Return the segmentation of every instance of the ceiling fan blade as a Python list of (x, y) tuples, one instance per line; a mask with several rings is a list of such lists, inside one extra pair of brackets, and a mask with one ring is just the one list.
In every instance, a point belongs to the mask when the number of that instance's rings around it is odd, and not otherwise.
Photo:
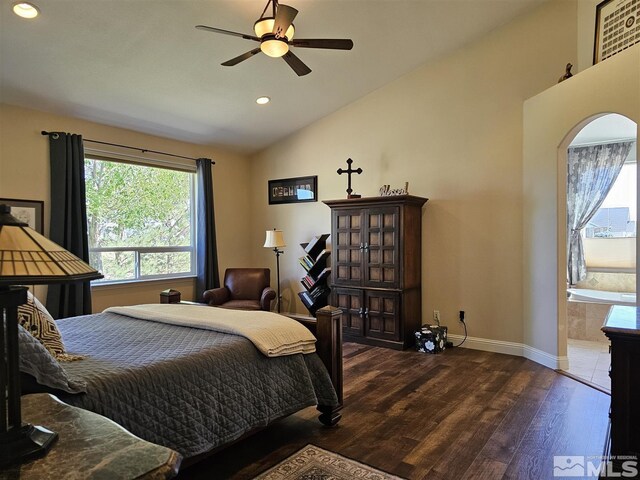
[(302, 76), (306, 75), (311, 72), (311, 69), (306, 65), (294, 54), (290, 50), (282, 57), (286, 62), (295, 72), (298, 76)]
[(278, 38), (285, 36), (287, 30), (292, 23), (298, 12), (299, 11), (294, 8), (287, 5), (278, 4), (275, 17), (274, 26), (272, 32)]
[(335, 49), (342, 50), (351, 50), (353, 47), (353, 41), (350, 39), (295, 39), (289, 42), (291, 46), (307, 48)]
[(195, 29), (217, 33), (240, 37), (246, 39), (257, 41), (259, 42), (260, 40), (259, 38), (251, 35), (226, 30), (208, 26), (202, 25), (196, 25)]
[(223, 63), (220, 65), (227, 66), (232, 66), (236, 65), (241, 62), (250, 58), (261, 51), (260, 47), (254, 49), (234, 58)]

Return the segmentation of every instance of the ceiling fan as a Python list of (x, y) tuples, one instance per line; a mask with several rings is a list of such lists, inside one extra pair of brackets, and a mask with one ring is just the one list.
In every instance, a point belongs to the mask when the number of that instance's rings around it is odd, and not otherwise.
[[(277, 0), (269, 0), (266, 5), (260, 17), (254, 24), (255, 36), (221, 29), (203, 25), (196, 25), (197, 29), (239, 37), (261, 43), (260, 46), (221, 64), (225, 66), (233, 66), (252, 57), (261, 51), (271, 57), (282, 57), (298, 76), (306, 75), (311, 72), (310, 68), (306, 65), (291, 51), (289, 47), (313, 48), (343, 50), (351, 50), (353, 46), (353, 41), (349, 39), (294, 39), (295, 28), (292, 23), (298, 12), (295, 8), (283, 4), (279, 4)], [(272, 16), (264, 16), (271, 3), (272, 9)]]

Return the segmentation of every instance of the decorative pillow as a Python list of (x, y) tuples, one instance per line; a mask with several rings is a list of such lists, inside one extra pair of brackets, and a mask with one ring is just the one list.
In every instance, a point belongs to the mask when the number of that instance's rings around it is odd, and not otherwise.
[(19, 367), (20, 371), (32, 376), (38, 384), (69, 393), (77, 393), (86, 392), (86, 383), (69, 378), (64, 369), (42, 344), (19, 325), (19, 330), (18, 334), (19, 342)]
[(59, 361), (70, 361), (82, 359), (82, 356), (66, 354), (64, 344), (61, 335), (54, 320), (47, 310), (31, 292), (27, 292), (28, 296), (28, 302), (18, 307), (18, 319), (21, 326), (34, 337), (41, 342), (44, 347)]

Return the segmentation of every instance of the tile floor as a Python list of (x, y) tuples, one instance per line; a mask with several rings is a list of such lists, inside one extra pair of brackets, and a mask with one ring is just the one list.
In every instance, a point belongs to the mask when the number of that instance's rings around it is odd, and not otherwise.
[(608, 374), (610, 363), (609, 344), (602, 342), (568, 339), (568, 349), (569, 367), (568, 372), (604, 388), (610, 391), (610, 378)]

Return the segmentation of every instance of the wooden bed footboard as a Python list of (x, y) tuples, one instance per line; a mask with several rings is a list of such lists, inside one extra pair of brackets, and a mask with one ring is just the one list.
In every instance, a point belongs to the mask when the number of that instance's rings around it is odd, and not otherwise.
[[(343, 406), (343, 374), (342, 351), (342, 310), (331, 306), (327, 306), (317, 310), (315, 318), (293, 315), (288, 316), (304, 325), (313, 333), (317, 340), (316, 349), (318, 355), (327, 369), (338, 397), (339, 404), (335, 407), (318, 404), (317, 409), (321, 413), (318, 418), (323, 425), (332, 426), (338, 423), (341, 418), (340, 410)], [(173, 290), (166, 290), (160, 293), (161, 303), (177, 303), (198, 304), (195, 302), (181, 302), (180, 292)]]
[(339, 400), (339, 405), (334, 407), (318, 405), (317, 409), (321, 412), (319, 419), (324, 425), (332, 426), (338, 423), (341, 418), (340, 410), (343, 406), (343, 374), (342, 351), (342, 311), (332, 306), (326, 306), (316, 311), (316, 319), (310, 319), (305, 317), (291, 316), (309, 329), (317, 339), (316, 346), (317, 353), (327, 369)]

